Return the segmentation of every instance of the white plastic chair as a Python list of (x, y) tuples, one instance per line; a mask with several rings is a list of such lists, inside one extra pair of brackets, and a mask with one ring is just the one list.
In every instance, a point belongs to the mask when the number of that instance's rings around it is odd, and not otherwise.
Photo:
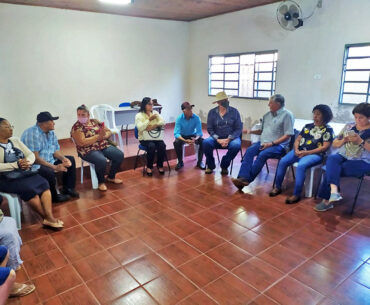
[[(197, 161), (198, 162), (199, 162), (198, 157), (199, 146), (198, 144), (194, 144), (195, 148), (195, 153)], [(185, 148), (186, 146), (190, 146), (190, 144), (185, 143), (182, 147), (182, 151), (183, 159), (185, 158)]]
[[(90, 167), (90, 172), (92, 184), (92, 188), (95, 189), (99, 188), (98, 187), (98, 181), (95, 169), (95, 165), (84, 160), (79, 156), (79, 157), (81, 161), (81, 173), (80, 171), (81, 177), (81, 184), (83, 184), (83, 179), (84, 163), (86, 162)], [(76, 145), (75, 141), (72, 136), (71, 138), (73, 143)]]
[(92, 186), (93, 189), (98, 189), (98, 180), (97, 175), (95, 169), (95, 165), (86, 161), (81, 158), (80, 157), (81, 163), (81, 184), (83, 184), (83, 177), (84, 167), (84, 163), (87, 163), (90, 167), (90, 171)]
[(121, 131), (116, 125), (114, 112), (115, 114), (115, 109), (113, 106), (106, 104), (101, 104), (99, 105), (95, 105), (91, 107), (90, 112), (90, 116), (95, 119), (100, 120), (98, 121), (104, 122), (105, 126), (111, 130), (114, 140), (117, 135), (117, 140), (122, 151), (123, 151), (123, 141), (121, 133)]
[[(304, 184), (305, 190), (305, 197), (313, 197), (313, 186), (314, 174), (316, 169), (321, 169), (322, 167), (322, 163), (319, 164), (311, 167), (307, 170), (306, 171), (306, 175)], [(298, 166), (298, 162), (294, 162), (293, 167), (297, 167)]]
[(22, 201), (18, 195), (16, 194), (6, 193), (0, 192), (0, 195), (7, 199), (11, 217), (15, 219), (17, 226), (18, 230), (22, 229), (21, 228), (21, 217)]

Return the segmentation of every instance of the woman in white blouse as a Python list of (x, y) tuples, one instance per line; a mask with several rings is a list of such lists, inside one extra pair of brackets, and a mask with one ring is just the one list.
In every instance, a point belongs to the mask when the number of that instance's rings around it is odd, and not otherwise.
[(148, 176), (152, 176), (153, 162), (154, 162), (155, 152), (157, 152), (157, 166), (160, 174), (163, 175), (164, 173), (163, 163), (164, 161), (166, 150), (166, 145), (163, 140), (164, 125), (165, 123), (163, 119), (157, 111), (153, 110), (153, 102), (150, 97), (146, 97), (142, 99), (141, 107), (139, 112), (135, 118), (135, 124), (138, 131), (138, 137), (140, 144), (144, 146), (147, 152), (147, 167), (146, 172)]

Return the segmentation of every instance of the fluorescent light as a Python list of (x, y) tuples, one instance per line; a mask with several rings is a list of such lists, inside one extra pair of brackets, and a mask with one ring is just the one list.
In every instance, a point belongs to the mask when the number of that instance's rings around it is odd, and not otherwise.
[(132, 0), (99, 0), (100, 2), (110, 4), (122, 5), (126, 5), (131, 3), (134, 1)]

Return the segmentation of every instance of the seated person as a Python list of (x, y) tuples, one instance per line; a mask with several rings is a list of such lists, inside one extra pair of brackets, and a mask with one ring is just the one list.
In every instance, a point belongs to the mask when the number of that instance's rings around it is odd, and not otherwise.
[(29, 204), (43, 219), (43, 225), (55, 228), (63, 228), (63, 221), (57, 219), (53, 216), (51, 194), (49, 187), (48, 181), (30, 169), (35, 160), (35, 156), (19, 139), (11, 138), (13, 134), (13, 127), (5, 118), (0, 118), (0, 192), (11, 193), (17, 194), (21, 199)]
[(176, 120), (174, 132), (175, 139), (174, 146), (178, 160), (178, 164), (176, 165), (175, 170), (179, 170), (184, 166), (183, 159), (183, 146), (185, 143), (190, 144), (195, 144), (199, 146), (198, 152), (198, 156), (197, 167), (202, 169), (206, 169), (202, 162), (203, 156), (203, 150), (202, 146), (203, 138), (202, 127), (200, 118), (191, 111), (194, 106), (187, 102), (183, 102), (181, 106), (183, 112)]
[(260, 172), (268, 158), (276, 158), (284, 155), (289, 144), (290, 138), (294, 133), (294, 119), (291, 112), (284, 108), (285, 100), (283, 96), (279, 94), (271, 96), (268, 106), (269, 104), (270, 111), (263, 116), (262, 123), (262, 129), (253, 131), (244, 131), (247, 133), (261, 135), (260, 141), (255, 143), (248, 148), (243, 158), (242, 164), (237, 178), (232, 180), (235, 186), (240, 190), (252, 182)]
[(339, 194), (338, 189), (340, 182), (340, 177), (360, 177), (365, 174), (370, 173), (370, 104), (364, 103), (360, 103), (354, 107), (352, 112), (356, 122), (347, 124), (342, 130), (332, 144), (333, 148), (339, 148), (339, 152), (328, 156), (326, 163), (326, 170), (324, 174), (323, 180), (319, 190), (318, 196), (323, 199), (320, 203), (315, 206), (315, 211), (326, 211), (334, 207), (333, 203), (342, 199), (341, 195)]
[[(66, 201), (71, 197), (77, 197), (80, 195), (75, 191), (76, 177), (76, 170), (75, 161), (73, 156), (65, 156), (61, 153), (59, 143), (54, 131), (55, 124), (54, 121), (60, 118), (58, 117), (54, 117), (48, 112), (42, 112), (37, 115), (37, 123), (24, 131), (21, 137), (21, 141), (35, 154), (36, 158), (35, 164), (33, 166), (34, 169), (38, 169), (39, 174), (46, 179), (49, 183), (52, 196), (53, 202), (62, 202)], [(58, 194), (56, 188), (56, 178), (55, 173), (62, 172), (63, 174), (63, 194)]]
[(155, 154), (157, 151), (157, 165), (159, 173), (162, 175), (164, 174), (163, 164), (166, 152), (166, 145), (163, 140), (159, 136), (162, 131), (158, 130), (164, 126), (164, 120), (157, 111), (153, 110), (153, 102), (150, 97), (146, 97), (142, 100), (140, 109), (138, 114), (136, 114), (135, 121), (136, 128), (138, 129), (138, 138), (141, 144), (146, 147), (147, 151), (147, 166), (146, 173), (148, 176), (152, 176), (152, 172)]
[(333, 140), (333, 131), (331, 127), (327, 125), (329, 123), (333, 116), (332, 112), (329, 106), (320, 104), (315, 106), (313, 109), (313, 123), (306, 124), (294, 142), (294, 149), (292, 150), (280, 160), (276, 174), (276, 181), (275, 188), (268, 194), (272, 197), (281, 193), (282, 184), (287, 168), (297, 162), (298, 164), (296, 171), (294, 194), (286, 199), (286, 204), (292, 204), (296, 203), (300, 200), (302, 191), (304, 184), (306, 170), (311, 167), (321, 163), (325, 153), (329, 148)]
[(35, 286), (32, 284), (23, 284), (15, 282), (16, 276), (15, 270), (8, 266), (7, 266), (9, 255), (8, 249), (4, 246), (0, 244), (0, 305), (6, 303), (8, 296), (13, 297), (21, 297), (27, 295), (35, 290)]
[(222, 148), (228, 150), (225, 156), (222, 157), (221, 164), (221, 175), (228, 175), (228, 168), (231, 162), (235, 157), (241, 148), (241, 141), (240, 137), (242, 130), (242, 125), (240, 115), (237, 109), (229, 106), (229, 102), (228, 97), (224, 91), (216, 93), (216, 100), (212, 103), (217, 103), (218, 107), (211, 109), (208, 114), (207, 123), (207, 129), (210, 136), (203, 141), (203, 148), (206, 158), (206, 166), (207, 164), (206, 174), (211, 174), (216, 167), (213, 152), (214, 148)]
[(90, 114), (88, 108), (84, 105), (82, 105), (77, 108), (77, 113), (78, 121), (72, 126), (71, 135), (76, 145), (78, 155), (84, 160), (95, 165), (95, 170), (97, 175), (99, 187), (97, 188), (101, 191), (106, 191), (107, 187), (105, 183), (105, 175), (107, 162), (107, 158), (112, 161), (108, 175), (107, 180), (109, 182), (117, 184), (121, 184), (122, 180), (115, 177), (116, 174), (120, 168), (121, 163), (123, 162), (124, 156), (123, 152), (109, 142), (108, 139), (111, 137), (112, 133), (108, 128), (104, 127), (104, 124), (95, 119), (90, 119)]

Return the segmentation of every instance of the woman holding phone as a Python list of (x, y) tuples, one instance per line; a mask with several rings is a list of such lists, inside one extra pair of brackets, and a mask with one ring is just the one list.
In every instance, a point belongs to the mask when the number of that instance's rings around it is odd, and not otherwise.
[(72, 126), (71, 135), (75, 142), (78, 154), (82, 159), (95, 165), (95, 169), (97, 176), (99, 185), (98, 188), (101, 191), (106, 191), (107, 187), (105, 183), (105, 175), (107, 159), (111, 160), (112, 162), (106, 181), (117, 184), (123, 183), (121, 179), (115, 178), (115, 176), (124, 158), (123, 152), (114, 146), (110, 145), (108, 141), (112, 134), (110, 130), (104, 126), (104, 122), (100, 122), (95, 119), (90, 119), (90, 114), (88, 108), (84, 105), (82, 105), (77, 108), (77, 115), (78, 121)]
[(319, 197), (323, 199), (320, 203), (315, 206), (315, 211), (326, 211), (334, 207), (332, 203), (342, 199), (338, 189), (340, 181), (340, 177), (360, 177), (365, 174), (370, 172), (370, 104), (365, 103), (361, 103), (354, 107), (352, 113), (356, 122), (347, 124), (345, 126), (331, 145), (335, 148), (339, 148), (339, 152), (328, 157), (326, 164), (326, 171), (319, 192)]
[(164, 162), (166, 151), (166, 145), (163, 140), (163, 129), (165, 124), (163, 119), (157, 111), (153, 110), (153, 102), (150, 97), (145, 97), (142, 101), (140, 110), (138, 114), (136, 114), (135, 121), (135, 125), (138, 131), (138, 138), (141, 144), (146, 147), (147, 153), (147, 164), (146, 173), (148, 177), (153, 175), (152, 171), (155, 154), (157, 151), (157, 165), (159, 173), (162, 175), (164, 174), (163, 162)]

